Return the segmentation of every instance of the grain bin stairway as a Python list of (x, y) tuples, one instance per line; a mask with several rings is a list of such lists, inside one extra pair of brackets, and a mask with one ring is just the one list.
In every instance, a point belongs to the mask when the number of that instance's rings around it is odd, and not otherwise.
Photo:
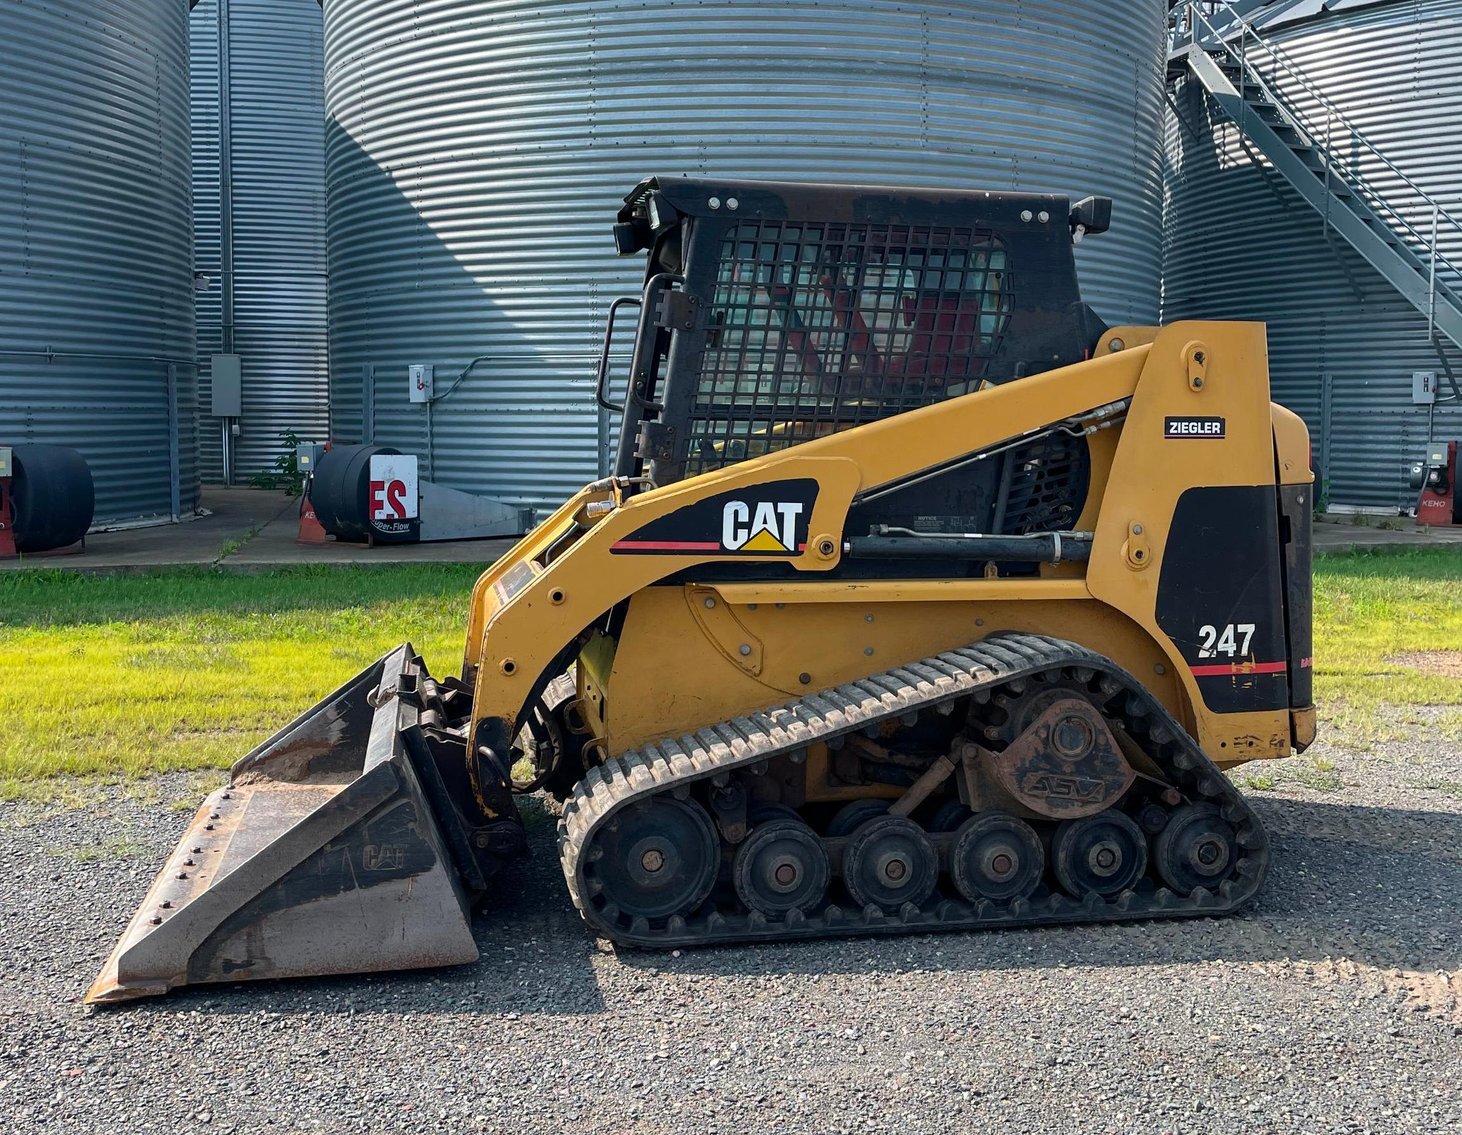
[[(1434, 343), (1441, 335), (1462, 347), (1462, 301), (1450, 283), (1462, 279), (1462, 272), (1437, 249), (1439, 228), (1462, 232), (1462, 224), (1384, 157), (1289, 59), (1260, 37), (1256, 29), (1229, 4), (1188, 4), (1179, 11), (1179, 35), (1169, 60), (1169, 78), (1192, 75), (1218, 107), (1313, 209), (1427, 319)], [(1352, 162), (1357, 151), (1387, 170), (1389, 178), (1405, 187), (1407, 200), (1399, 203), (1366, 180)], [(1320, 109), (1307, 115), (1277, 89), (1273, 76), (1277, 71), (1299, 86)], [(1343, 136), (1352, 163), (1342, 163), (1324, 142), (1325, 133)]]

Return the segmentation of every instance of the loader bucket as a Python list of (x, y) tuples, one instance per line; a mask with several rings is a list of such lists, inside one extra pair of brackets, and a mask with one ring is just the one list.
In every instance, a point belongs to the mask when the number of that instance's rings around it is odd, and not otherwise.
[(436, 776), (419, 733), (419, 707), (395, 693), (420, 679), (420, 661), (404, 643), (305, 713), (233, 766), (229, 785), (209, 795), (86, 995), (86, 1003), (109, 1003), (158, 994), (184, 984), (398, 969), (468, 963), (479, 956), (470, 927), (469, 902), (423, 782)]

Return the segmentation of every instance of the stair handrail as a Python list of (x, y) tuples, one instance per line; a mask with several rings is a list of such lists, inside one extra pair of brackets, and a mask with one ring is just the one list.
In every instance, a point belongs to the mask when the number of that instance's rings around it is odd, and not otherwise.
[[(1240, 47), (1236, 50), (1224, 32), (1214, 25), (1197, 0), (1184, 0), (1192, 46), (1202, 49), (1200, 26), (1239, 64), (1244, 73), (1271, 102), (1280, 107), (1306, 131), (1310, 145), (1319, 156), (1328, 176), (1332, 174), (1346, 185), (1362, 190), (1369, 205), (1391, 216), (1427, 252), (1432, 311), (1438, 286), (1451, 293), (1452, 289), (1435, 278), (1438, 263), (1457, 276), (1462, 274), (1438, 246), (1440, 225), (1444, 221), (1462, 235), (1462, 222), (1446, 210), (1438, 201), (1395, 164), (1343, 113), (1294, 62), (1266, 40), (1245, 16), (1233, 8), (1232, 0), (1207, 0), (1216, 15), (1219, 9), (1240, 28)], [(1249, 62), (1246, 48), (1249, 37), (1265, 51), (1274, 64), (1297, 82), (1325, 110), (1327, 136), (1338, 121), (1350, 137), (1409, 188), (1431, 212), (1431, 236), (1422, 233), (1389, 199), (1361, 173), (1336, 162), (1327, 141), (1321, 144), (1312, 119), (1266, 81), (1262, 73)]]

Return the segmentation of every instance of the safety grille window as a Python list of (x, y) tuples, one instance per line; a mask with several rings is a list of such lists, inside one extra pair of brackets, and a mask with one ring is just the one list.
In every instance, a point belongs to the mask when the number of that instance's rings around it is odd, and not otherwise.
[(766, 221), (739, 223), (725, 238), (712, 310), (712, 318), (692, 415), (686, 473), (692, 475), (977, 389), (1007, 329), (1013, 284), (1004, 245), (987, 229), (934, 226), (892, 226)]

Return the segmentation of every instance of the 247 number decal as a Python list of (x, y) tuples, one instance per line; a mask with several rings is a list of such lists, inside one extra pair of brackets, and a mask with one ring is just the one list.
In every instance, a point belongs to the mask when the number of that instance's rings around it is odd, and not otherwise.
[(1228, 623), (1220, 628), (1207, 623), (1198, 629), (1201, 641), (1198, 656), (1204, 659), (1222, 656), (1231, 658), (1248, 656), (1256, 625), (1251, 623)]

